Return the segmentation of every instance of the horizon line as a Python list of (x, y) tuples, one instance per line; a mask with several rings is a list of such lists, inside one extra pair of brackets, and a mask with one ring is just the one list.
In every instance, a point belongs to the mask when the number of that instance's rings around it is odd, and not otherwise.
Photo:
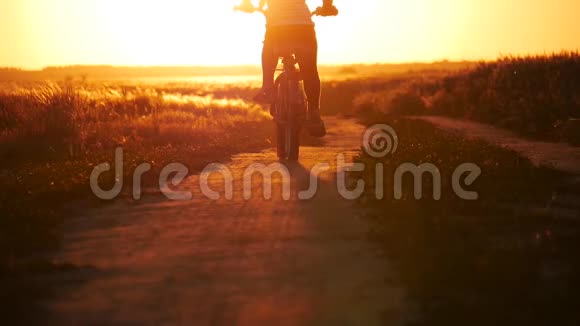
[[(260, 63), (249, 64), (201, 65), (162, 65), (157, 64), (151, 65), (127, 65), (105, 64), (78, 64), (56, 65), (49, 65), (38, 68), (34, 68), (18, 66), (0, 66), (0, 70), (15, 70), (25, 72), (40, 72), (52, 69), (83, 68), (112, 68), (116, 69), (131, 68), (200, 68), (208, 69), (227, 68), (261, 68)], [(443, 60), (423, 61), (412, 61), (390, 62), (369, 62), (347, 63), (321, 63), (317, 65), (320, 67), (335, 67), (358, 66), (372, 66), (381, 65), (385, 66), (390, 65), (427, 65), (445, 63), (453, 64), (454, 63), (468, 63), (491, 62), (496, 60), (483, 59), (477, 60), (455, 60), (441, 59)]]
[[(496, 57), (466, 58), (441, 58), (429, 60), (389, 61), (365, 62), (325, 63), (319, 63), (318, 65), (324, 67), (357, 66), (388, 65), (404, 65), (408, 64), (423, 65), (442, 63), (482, 63), (498, 61), (503, 59), (524, 58), (551, 57), (561, 55), (580, 55), (580, 48), (574, 49), (562, 49), (558, 51), (548, 51), (532, 53), (498, 53)], [(119, 65), (115, 64), (98, 63), (92, 64), (72, 63), (61, 65), (56, 64), (40, 66), (20, 66), (0, 65), (0, 69), (5, 70), (9, 69), (30, 72), (40, 72), (47, 69), (64, 68), (92, 67), (113, 68), (220, 68), (243, 67), (259, 67), (260, 63), (254, 63), (226, 64), (222, 65), (216, 64), (173, 64), (129, 65), (123, 64)]]

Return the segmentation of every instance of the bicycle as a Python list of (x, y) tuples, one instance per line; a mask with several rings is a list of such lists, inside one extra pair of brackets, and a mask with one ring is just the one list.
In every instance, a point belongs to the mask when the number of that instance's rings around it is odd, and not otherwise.
[[(304, 90), (303, 79), (301, 76), (296, 57), (296, 52), (300, 48), (300, 44), (286, 44), (282, 47), (275, 49), (275, 51), (278, 55), (278, 66), (280, 66), (276, 71), (280, 73), (275, 80), (274, 94), (270, 109), (270, 112), (276, 125), (276, 147), (277, 155), (280, 160), (295, 161), (299, 160), (300, 144), (300, 137), (303, 126), (310, 121), (308, 109), (307, 98)], [(234, 7), (234, 10), (240, 11), (248, 13), (260, 12), (265, 15), (266, 13), (262, 8), (258, 8), (251, 5), (241, 6)], [(322, 8), (318, 7), (311, 15), (322, 15)], [(333, 15), (339, 14), (337, 10)]]

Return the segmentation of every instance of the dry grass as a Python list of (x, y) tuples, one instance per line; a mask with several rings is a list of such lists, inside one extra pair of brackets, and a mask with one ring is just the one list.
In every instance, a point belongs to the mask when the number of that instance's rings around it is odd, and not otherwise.
[(390, 85), (382, 89), (363, 93), (355, 101), (355, 110), (360, 115), (369, 117), (378, 114), (438, 114), (471, 119), (515, 130), (527, 136), (556, 140), (565, 140), (575, 143), (580, 143), (580, 139), (569, 139), (565, 130), (568, 119), (578, 119), (580, 115), (580, 96), (578, 92), (580, 85), (580, 54), (576, 52), (564, 52), (548, 56), (506, 57), (494, 62), (483, 63), (463, 71), (420, 78), (408, 78), (397, 85)]
[(210, 86), (185, 88), (170, 85), (92, 84), (69, 81), (57, 83), (6, 84), (0, 91), (0, 177), (3, 187), (0, 197), (0, 208), (3, 213), (0, 219), (0, 271), (14, 269), (17, 261), (31, 253), (53, 248), (58, 244), (58, 235), (55, 231), (62, 218), (62, 209), (69, 201), (89, 195), (88, 181), (93, 165), (111, 161), (115, 147), (122, 146), (126, 154), (126, 171), (142, 162), (152, 162), (154, 171), (171, 162), (179, 162), (188, 166), (192, 172), (213, 161), (226, 159), (233, 153), (260, 149), (270, 144), (271, 128), (267, 112), (261, 107), (247, 102), (234, 96), (230, 98), (213, 96)]
[[(580, 260), (577, 255), (580, 227), (577, 222), (556, 219), (545, 213), (534, 213), (533, 209), (519, 212), (510, 207), (546, 207), (559, 176), (551, 171), (534, 167), (529, 161), (508, 150), (496, 148), (483, 142), (464, 139), (457, 135), (445, 133), (423, 121), (391, 120), (384, 115), (380, 122), (388, 121), (398, 132), (400, 141), (397, 152), (385, 158), (377, 159), (362, 153), (358, 160), (368, 167), (381, 163), (385, 165), (386, 186), (384, 199), (377, 201), (374, 188), (375, 176), (372, 168), (356, 176), (365, 180), (367, 187), (361, 204), (368, 213), (372, 238), (379, 243), (397, 272), (390, 281), (402, 282), (409, 295), (410, 302), (416, 309), (408, 325), (571, 325), (578, 322), (577, 308), (580, 286)], [(415, 164), (431, 162), (437, 165), (442, 175), (442, 199), (433, 201), (432, 177), (424, 178), (423, 199), (415, 201), (413, 183), (408, 176), (404, 181), (403, 200), (394, 200), (392, 187), (394, 171), (400, 164), (409, 162)], [(480, 198), (475, 202), (464, 201), (455, 195), (450, 180), (455, 168), (464, 162), (474, 162), (482, 168), (482, 175), (468, 188), (479, 192)]]
[(209, 95), (186, 95), (149, 88), (98, 85), (90, 86), (67, 82), (59, 84), (47, 84), (26, 88), (14, 89), (0, 93), (0, 152), (12, 160), (49, 158), (55, 159), (86, 155), (97, 150), (111, 148), (117, 145), (138, 144), (158, 144), (205, 143), (207, 139), (212, 139), (226, 132), (241, 122), (262, 121), (268, 119), (265, 111), (260, 107), (235, 99), (216, 99)]

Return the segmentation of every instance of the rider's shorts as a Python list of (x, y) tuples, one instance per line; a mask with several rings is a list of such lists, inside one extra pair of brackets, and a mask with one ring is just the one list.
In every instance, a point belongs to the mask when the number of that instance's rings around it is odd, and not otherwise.
[(290, 25), (288, 26), (280, 26), (267, 28), (265, 36), (264, 45), (267, 48), (274, 48), (290, 44), (308, 50), (317, 51), (317, 39), (314, 26), (304, 25)]

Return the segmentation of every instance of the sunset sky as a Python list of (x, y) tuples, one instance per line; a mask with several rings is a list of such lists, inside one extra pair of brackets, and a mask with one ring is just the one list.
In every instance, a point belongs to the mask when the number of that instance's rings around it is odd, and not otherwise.
[[(232, 8), (238, 0), (0, 0), (0, 66), (36, 68), (52, 65), (92, 64), (133, 65), (207, 65), (258, 64), (264, 30), (264, 18), (257, 14), (251, 15), (233, 12)], [(580, 48), (580, 2), (572, 0), (417, 0), (392, 1), (388, 0), (334, 0), (341, 12), (338, 17), (315, 18), (319, 35), (321, 64), (395, 62), (471, 59), (492, 59), (502, 54), (519, 54), (553, 52), (565, 49), (574, 50)], [(321, 0), (307, 1), (314, 8)]]

